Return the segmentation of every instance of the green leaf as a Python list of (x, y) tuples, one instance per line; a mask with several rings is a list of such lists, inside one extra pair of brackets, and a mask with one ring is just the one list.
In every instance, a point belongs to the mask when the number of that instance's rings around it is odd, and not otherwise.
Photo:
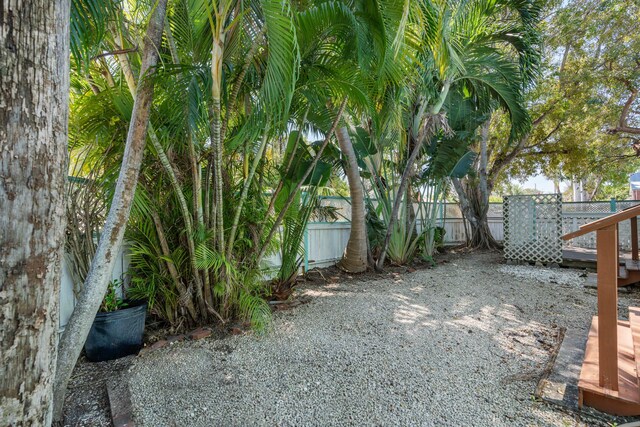
[(476, 153), (472, 151), (469, 151), (460, 158), (454, 166), (449, 175), (450, 177), (455, 178), (461, 178), (468, 174), (474, 162), (476, 157)]

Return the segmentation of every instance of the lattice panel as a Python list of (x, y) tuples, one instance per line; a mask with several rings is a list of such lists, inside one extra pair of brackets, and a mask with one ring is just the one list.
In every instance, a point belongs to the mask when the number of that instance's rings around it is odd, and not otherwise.
[(640, 202), (639, 202), (635, 200), (632, 200), (628, 201), (617, 201), (616, 204), (617, 210), (618, 212), (632, 207), (637, 206)]
[[(563, 235), (578, 230), (580, 226), (581, 226), (605, 217), (605, 214), (598, 217), (594, 216), (587, 216), (583, 217), (575, 216), (563, 218)], [(630, 221), (624, 221), (618, 224), (618, 235), (619, 249), (623, 251), (632, 251)], [(596, 232), (591, 232), (564, 242), (565, 247), (573, 247), (595, 249), (596, 247)]]
[(562, 263), (562, 243), (561, 239), (562, 227), (562, 200), (560, 194), (542, 194), (544, 195), (508, 196), (504, 197), (503, 207), (504, 221), (504, 255), (506, 259), (524, 261)]
[(563, 213), (574, 213), (578, 214), (591, 213), (612, 213), (611, 204), (608, 200), (603, 202), (567, 202), (563, 204)]

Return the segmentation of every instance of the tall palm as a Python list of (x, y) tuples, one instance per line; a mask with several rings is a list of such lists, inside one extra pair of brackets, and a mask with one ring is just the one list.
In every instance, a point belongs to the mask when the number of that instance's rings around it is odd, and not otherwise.
[[(372, 1), (364, 0), (348, 1), (318, 1), (298, 15), (298, 31), (305, 54), (304, 60), (317, 64), (322, 73), (331, 75), (334, 83), (352, 93), (357, 92), (358, 99), (351, 98), (343, 121), (336, 131), (336, 137), (343, 159), (343, 168), (349, 187), (351, 203), (351, 225), (350, 236), (340, 266), (350, 272), (361, 272), (366, 270), (368, 245), (365, 217), (364, 190), (360, 174), (359, 162), (352, 140), (354, 125), (361, 121), (378, 121), (380, 106), (385, 101), (384, 94), (388, 86), (397, 85), (405, 75), (407, 60), (405, 38), (405, 17), (409, 13), (410, 3), (401, 1)], [(327, 101), (336, 104), (340, 101), (334, 94), (329, 94)]]
[(398, 187), (381, 253), (375, 267), (382, 268), (400, 205), (416, 161), (423, 149), (423, 145), (440, 129), (447, 128), (446, 115), (443, 107), (452, 87), (456, 87), (468, 94), (477, 96), (479, 102), (495, 101), (509, 113), (514, 137), (523, 134), (531, 123), (524, 104), (523, 91), (534, 75), (537, 62), (537, 26), (540, 9), (536, 1), (507, 0), (499, 2), (488, 0), (454, 1), (419, 2), (420, 14), (413, 15), (420, 18), (420, 39), (423, 47), (417, 52), (422, 68), (420, 79), (409, 87), (408, 96), (410, 111), (405, 150), (406, 158), (404, 169)]

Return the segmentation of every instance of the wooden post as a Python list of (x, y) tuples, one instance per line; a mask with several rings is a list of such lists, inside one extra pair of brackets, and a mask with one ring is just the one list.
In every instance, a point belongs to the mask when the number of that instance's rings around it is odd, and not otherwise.
[(597, 230), (597, 286), (598, 308), (598, 341), (599, 363), (599, 382), (600, 386), (614, 391), (618, 391), (618, 341), (617, 332), (618, 312), (617, 289), (618, 263), (618, 246), (617, 231), (618, 227), (616, 223)]
[(638, 238), (638, 226), (637, 217), (633, 216), (630, 220), (631, 226), (631, 238), (632, 256), (632, 260), (639, 261)]

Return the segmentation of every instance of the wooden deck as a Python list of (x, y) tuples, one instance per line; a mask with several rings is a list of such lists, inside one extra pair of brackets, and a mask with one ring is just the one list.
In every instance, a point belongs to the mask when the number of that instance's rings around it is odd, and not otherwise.
[[(640, 345), (639, 338), (637, 331), (640, 325), (636, 324), (632, 326), (627, 321), (618, 321), (618, 332), (617, 337), (618, 353), (617, 368), (618, 374), (616, 390), (612, 390), (609, 385), (600, 386), (599, 356), (598, 345), (598, 316), (593, 319), (586, 347), (585, 356), (580, 375), (578, 386), (580, 390), (580, 403), (608, 413), (626, 416), (640, 415), (640, 386), (638, 382), (636, 353), (634, 349)], [(638, 309), (630, 308), (630, 311)]]
[[(563, 249), (563, 260), (562, 264), (564, 267), (579, 268), (591, 268), (595, 270), (597, 265), (596, 258), (596, 249), (589, 249), (574, 247)], [(631, 260), (631, 253), (620, 251), (619, 254), (620, 259)]]

